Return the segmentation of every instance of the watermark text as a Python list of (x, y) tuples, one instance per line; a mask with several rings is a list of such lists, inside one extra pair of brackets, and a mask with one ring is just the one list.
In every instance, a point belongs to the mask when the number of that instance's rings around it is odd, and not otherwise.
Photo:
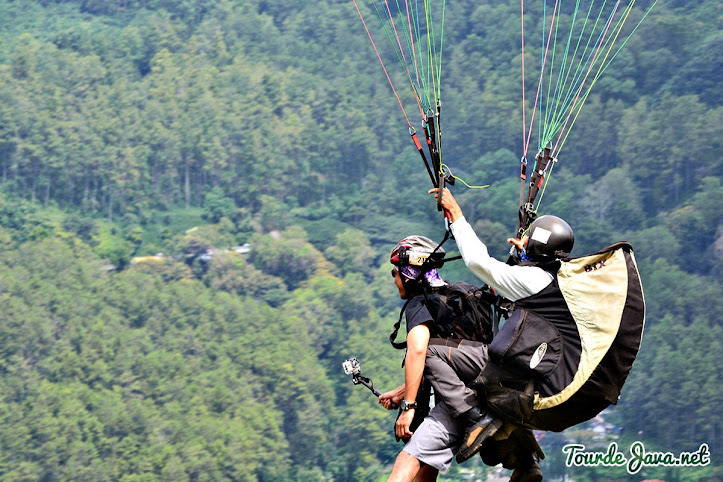
[(710, 462), (710, 453), (708, 444), (704, 443), (695, 452), (682, 452), (676, 455), (671, 452), (663, 452), (647, 451), (642, 442), (636, 441), (629, 448), (629, 455), (627, 456), (619, 450), (617, 443), (611, 443), (605, 452), (586, 451), (583, 444), (567, 444), (561, 449), (565, 455), (565, 462), (567, 467), (580, 466), (586, 467), (599, 466), (625, 466), (628, 474), (636, 474), (644, 467), (663, 466), (694, 467), (707, 466)]

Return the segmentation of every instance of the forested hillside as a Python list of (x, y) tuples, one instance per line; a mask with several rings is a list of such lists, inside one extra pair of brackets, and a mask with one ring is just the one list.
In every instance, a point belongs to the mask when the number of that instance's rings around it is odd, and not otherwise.
[[(417, 233), (441, 240), (445, 226), (428, 192), (429, 180), (351, 1), (295, 2), (252, 0), (0, 0), (0, 276), (0, 480), (336, 480), (380, 480), (400, 448), (391, 431), (395, 415), (380, 408), (367, 390), (354, 386), (341, 369), (343, 359), (356, 356), (380, 389), (401, 384), (400, 357), (386, 340), (402, 306), (389, 275), (388, 250), (404, 235)], [(620, 447), (640, 439), (652, 450), (676, 453), (710, 445), (711, 465), (700, 469), (653, 467), (644, 475), (673, 481), (721, 478), (721, 272), (723, 268), (722, 105), (723, 38), (719, 3), (660, 0), (597, 84), (575, 124), (549, 184), (541, 210), (565, 217), (576, 230), (575, 256), (590, 253), (624, 238), (633, 244), (646, 295), (647, 322), (642, 349), (616, 407), (605, 416), (621, 429)], [(452, 188), (468, 219), (498, 257), (517, 224), (521, 138), (520, 3), (464, 0), (447, 3), (443, 78), (445, 162), (460, 176), (487, 189)], [(575, 480), (626, 479), (624, 468), (573, 468), (560, 466), (560, 440), (581, 435), (563, 433), (542, 439), (550, 456), (543, 468), (552, 479), (566, 473)], [(449, 263), (441, 273), (449, 280), (474, 280), (461, 263)], [(652, 2), (644, 1), (630, 13), (639, 20)], [(526, 19), (539, 23), (539, 8), (531, 4)], [(481, 461), (467, 464), (482, 473)]]

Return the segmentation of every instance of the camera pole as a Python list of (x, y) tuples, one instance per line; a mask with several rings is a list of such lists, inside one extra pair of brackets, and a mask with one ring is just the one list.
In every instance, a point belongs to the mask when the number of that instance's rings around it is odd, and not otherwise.
[[(352, 358), (344, 361), (342, 365), (345, 373), (352, 375), (352, 381), (354, 385), (362, 384), (369, 389), (372, 393), (378, 397), (382, 394), (382, 392), (374, 388), (373, 383), (370, 378), (365, 377), (361, 375), (360, 364), (356, 358)], [(394, 409), (398, 408), (397, 403), (391, 402), (391, 408)]]

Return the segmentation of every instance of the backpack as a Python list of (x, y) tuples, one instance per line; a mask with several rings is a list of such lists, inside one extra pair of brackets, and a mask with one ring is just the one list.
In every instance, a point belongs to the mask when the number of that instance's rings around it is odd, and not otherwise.
[[(461, 339), (476, 341), (488, 344), (492, 341), (494, 327), (498, 324), (500, 316), (506, 315), (509, 305), (503, 298), (495, 294), (486, 286), (478, 287), (465, 282), (459, 282), (443, 287), (431, 294), (424, 293), (424, 303), (435, 321), (429, 326), (431, 338)], [(406, 349), (406, 341), (400, 342), (395, 342), (407, 305), (412, 300), (407, 300), (400, 313), (399, 317), (389, 338), (392, 345), (397, 349)], [(436, 296), (439, 300), (435, 303), (430, 296)]]

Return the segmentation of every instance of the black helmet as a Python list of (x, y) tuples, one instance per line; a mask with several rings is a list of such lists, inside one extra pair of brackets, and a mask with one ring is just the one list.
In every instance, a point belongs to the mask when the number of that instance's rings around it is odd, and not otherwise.
[(550, 215), (546, 215), (536, 219), (530, 226), (528, 234), (529, 240), (525, 252), (531, 259), (540, 258), (557, 258), (569, 256), (574, 244), (574, 234), (572, 229), (567, 222), (558, 217)]
[(409, 265), (414, 266), (421, 266), (425, 265), (426, 268), (438, 268), (442, 266), (444, 261), (445, 251), (429, 238), (423, 236), (413, 235), (405, 238), (398, 242), (391, 252), (390, 258), (390, 262), (397, 266)]

